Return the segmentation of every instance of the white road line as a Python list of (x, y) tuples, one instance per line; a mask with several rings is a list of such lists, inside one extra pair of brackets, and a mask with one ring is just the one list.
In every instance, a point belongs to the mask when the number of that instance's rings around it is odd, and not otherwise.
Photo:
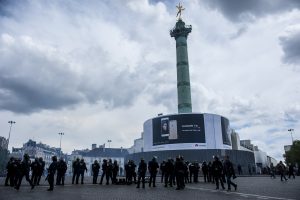
[[(236, 192), (230, 192), (219, 190), (218, 192), (233, 194), (248, 198), (249, 197), (255, 197), (261, 199), (268, 199), (285, 200), (294, 200), (296, 199), (292, 199), (277, 197), (265, 196), (261, 195), (251, 194)], [(205, 188), (200, 188), (187, 186), (186, 188), (199, 190), (215, 192), (218, 190), (209, 189)]]

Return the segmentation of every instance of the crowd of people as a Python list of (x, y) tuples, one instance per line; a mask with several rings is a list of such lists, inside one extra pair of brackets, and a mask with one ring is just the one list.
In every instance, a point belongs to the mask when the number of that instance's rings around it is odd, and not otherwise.
[[(125, 177), (123, 178), (118, 174), (120, 170), (119, 164), (116, 160), (108, 159), (104, 159), (101, 165), (96, 159), (91, 167), (92, 175), (93, 176), (92, 183), (96, 185), (101, 168), (102, 171), (99, 183), (101, 186), (105, 177), (106, 185), (113, 184), (124, 184), (128, 185), (135, 184), (137, 188), (145, 188), (146, 181), (150, 187), (156, 187), (158, 173), (160, 173), (160, 182), (166, 187), (171, 187), (176, 186), (176, 190), (183, 190), (186, 183), (197, 183), (200, 171), (202, 171), (204, 182), (216, 184), (216, 189), (222, 188), (224, 191), (225, 187), (224, 184), (227, 183), (227, 190), (231, 191), (232, 187), (237, 191), (237, 184), (232, 181), (236, 176), (233, 164), (230, 160), (229, 156), (225, 156), (224, 160), (220, 160), (216, 155), (211, 163), (205, 161), (200, 164), (196, 161), (192, 162), (185, 161), (183, 157), (179, 156), (174, 159), (170, 158), (159, 164), (155, 155), (148, 163), (142, 158), (137, 166), (133, 160), (129, 160), (125, 165)], [(45, 169), (45, 163), (42, 158), (37, 158), (32, 162), (27, 154), (25, 154), (22, 161), (19, 159), (11, 158), (7, 165), (7, 176), (5, 180), (5, 186), (9, 186), (13, 187), (17, 190), (19, 190), (24, 176), (29, 183), (32, 189), (40, 184), (40, 181)], [(48, 180), (49, 186), (48, 192), (54, 190), (55, 175), (56, 173), (56, 185), (65, 185), (65, 176), (67, 169), (67, 163), (61, 158), (58, 162), (56, 156), (52, 156), (52, 161), (47, 170), (47, 175), (45, 180)], [(81, 184), (84, 184), (84, 174), (88, 170), (84, 159), (77, 158), (72, 164), (72, 184), (79, 184), (79, 177)], [(285, 177), (286, 171), (286, 166), (281, 162), (275, 167), (271, 163), (270, 170), (270, 174), (273, 179), (277, 171), (281, 176), (281, 181), (288, 179)], [(289, 177), (295, 178), (292, 164), (289, 167)], [(240, 175), (240, 170), (238, 165), (238, 170)]]

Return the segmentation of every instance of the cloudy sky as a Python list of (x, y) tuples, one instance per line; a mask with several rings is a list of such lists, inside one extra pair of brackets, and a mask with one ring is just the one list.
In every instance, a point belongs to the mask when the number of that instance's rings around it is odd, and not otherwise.
[[(63, 151), (70, 152), (74, 149), (90, 148), (92, 143), (103, 144), (110, 138), (112, 147), (130, 147), (135, 139), (141, 136), (144, 121), (161, 113), (168, 114), (177, 112), (176, 70), (175, 40), (169, 36), (169, 31), (176, 23), (176, 5), (179, 1), (123, 0), (91, 0), (87, 1), (73, 0), (45, 0), (41, 1), (29, 0), (0, 0), (0, 136), (8, 137), (9, 127), (8, 120), (15, 120), (12, 130), (10, 147), (19, 147), (30, 138), (54, 146), (59, 147), (59, 132), (64, 132), (62, 143)], [(193, 29), (188, 39), (193, 111), (198, 112), (219, 114), (229, 118), (232, 127), (239, 133), (241, 139), (251, 139), (253, 143), (273, 157), (282, 159), (283, 145), (291, 143), (291, 136), (287, 130), (293, 127), (295, 140), (300, 138), (300, 1), (296, 0), (188, 0), (182, 1), (185, 8), (182, 18), (185, 22), (192, 25)]]

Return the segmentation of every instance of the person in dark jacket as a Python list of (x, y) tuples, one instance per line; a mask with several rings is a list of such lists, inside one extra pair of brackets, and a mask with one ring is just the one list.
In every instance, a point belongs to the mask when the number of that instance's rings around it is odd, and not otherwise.
[(148, 169), (150, 174), (149, 186), (150, 188), (152, 183), (154, 188), (155, 186), (156, 188), (156, 177), (159, 167), (159, 165), (157, 161), (156, 162), (156, 157), (152, 157), (154, 158), (150, 161), (149, 161), (148, 165)]
[(288, 180), (285, 175), (286, 168), (284, 164), (283, 164), (281, 160), (277, 165), (277, 169), (278, 171), (281, 176), (281, 180), (282, 182), (284, 177), (285, 181), (287, 181)]
[(49, 191), (53, 191), (54, 187), (54, 178), (57, 168), (57, 157), (55, 156), (52, 157), (52, 162), (49, 167), (48, 170), (48, 174), (46, 180), (47, 178), (50, 188), (47, 190)]
[(193, 164), (194, 166), (193, 179), (194, 183), (198, 183), (198, 178), (200, 167), (198, 162), (196, 160)]
[(185, 170), (185, 164), (183, 160), (183, 157), (180, 157), (180, 156), (176, 158), (174, 170), (175, 170), (176, 182), (177, 186), (176, 190), (180, 190), (185, 188), (184, 178)]
[(147, 169), (147, 165), (144, 160), (143, 158), (142, 158), (139, 164), (138, 169), (138, 175), (137, 188), (140, 188), (140, 183), (142, 178), (142, 188), (145, 188), (145, 177)]
[(232, 182), (231, 179), (231, 178), (235, 178), (236, 177), (235, 174), (234, 168), (232, 163), (229, 159), (229, 156), (225, 156), (224, 167), (224, 173), (225, 175), (227, 180), (226, 181), (228, 186), (227, 191), (231, 191), (231, 186), (232, 184), (236, 192), (237, 186), (237, 184)]
[(171, 187), (173, 186), (173, 179), (174, 169), (174, 165), (171, 159), (172, 158), (169, 158), (165, 165), (165, 187), (167, 187), (169, 183), (170, 188)]
[(161, 178), (161, 182), (162, 184), (164, 179), (165, 173), (166, 169), (165, 171), (166, 162), (165, 159), (160, 165)]
[(102, 185), (103, 180), (104, 176), (107, 176), (108, 168), (108, 164), (106, 159), (103, 160), (102, 168), (102, 172), (101, 179), (99, 184)]
[(39, 167), (38, 174), (37, 185), (39, 185), (40, 181), (41, 178), (44, 172), (45, 164), (45, 160), (44, 162), (42, 157), (40, 157), (39, 160)]
[(208, 162), (208, 182), (216, 183), (215, 182), (214, 173), (214, 171), (212, 167), (212, 162)]
[(84, 184), (84, 174), (85, 170), (87, 172), (86, 162), (85, 164), (84, 159), (81, 159), (79, 163), (79, 172), (76, 178), (76, 184), (78, 183), (79, 175), (81, 176), (81, 184)]
[(295, 179), (294, 170), (294, 164), (290, 163), (288, 169), (288, 176), (289, 180), (292, 175), (293, 179)]
[(40, 165), (38, 158), (35, 158), (35, 161), (31, 163), (31, 167), (32, 173), (31, 180), (35, 186), (36, 184), (37, 186), (38, 176)]
[(67, 165), (65, 161), (64, 162), (63, 158), (60, 158), (59, 162), (57, 164), (57, 174), (56, 185), (64, 185), (65, 175), (65, 174), (67, 170)]
[(31, 187), (32, 190), (34, 188), (34, 184), (31, 181), (29, 177), (30, 169), (30, 163), (31, 165), (30, 160), (28, 154), (26, 154), (22, 157), (24, 158), (19, 167), (19, 171), (17, 179), (17, 184), (15, 184), (15, 189), (19, 190), (23, 177), (25, 176), (26, 180), (27, 181), (28, 181)]
[(217, 156), (214, 156), (214, 163), (213, 161), (212, 166), (213, 174), (215, 179), (216, 185), (216, 189), (219, 189), (219, 180), (220, 182), (223, 190), (224, 189), (225, 189), (222, 178), (223, 167), (222, 163)]
[(113, 166), (112, 169), (112, 182), (113, 184), (117, 184), (117, 177), (119, 170), (119, 166), (117, 162), (117, 160), (114, 160)]
[(78, 182), (77, 175), (79, 178), (80, 164), (79, 166), (80, 160), (78, 157), (73, 163), (72, 166), (73, 172), (72, 183), (73, 185), (76, 177), (76, 184), (78, 184)]
[(113, 183), (112, 172), (113, 174), (113, 164), (111, 159), (109, 159), (107, 163), (106, 176), (106, 185), (109, 185), (109, 180), (111, 179)]
[(97, 179), (99, 174), (100, 166), (97, 160), (96, 159), (92, 165), (93, 184), (97, 184)]
[[(5, 186), (13, 186), (14, 184), (14, 175), (15, 177), (14, 169), (14, 165), (15, 159), (12, 157), (11, 157), (6, 166), (7, 171), (7, 175), (5, 181)], [(11, 184), (8, 184), (8, 180), (9, 182)]]
[(205, 160), (202, 164), (202, 171), (204, 179), (204, 182), (208, 182), (208, 167), (206, 162)]

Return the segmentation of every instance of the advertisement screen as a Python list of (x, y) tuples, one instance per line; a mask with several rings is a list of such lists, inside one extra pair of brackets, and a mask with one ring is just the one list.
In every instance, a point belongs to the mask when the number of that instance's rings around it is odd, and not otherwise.
[(231, 140), (229, 139), (230, 133), (230, 129), (229, 120), (223, 117), (221, 117), (221, 121), (222, 133), (223, 144), (230, 145), (231, 145)]
[(166, 144), (187, 143), (205, 143), (204, 120), (203, 114), (194, 115), (196, 114), (182, 114), (184, 115), (162, 116), (163, 117), (153, 119), (153, 146), (158, 145)]

